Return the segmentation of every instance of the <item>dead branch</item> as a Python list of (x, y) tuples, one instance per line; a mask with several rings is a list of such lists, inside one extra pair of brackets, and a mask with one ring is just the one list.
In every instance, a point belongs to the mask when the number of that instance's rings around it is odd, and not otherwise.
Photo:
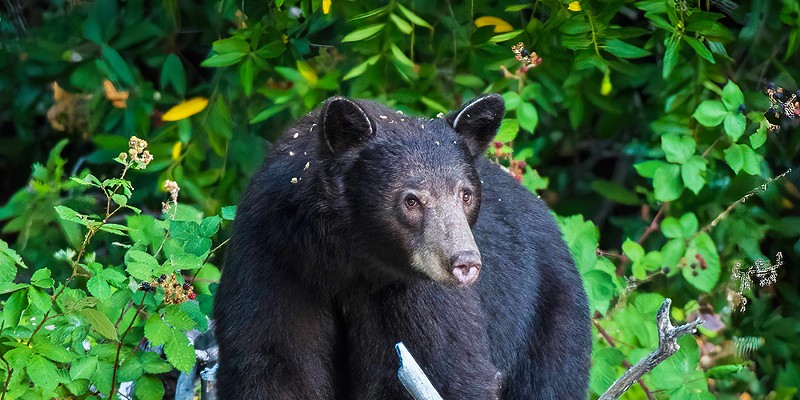
[(604, 394), (598, 400), (612, 400), (618, 398), (643, 376), (680, 349), (677, 340), (680, 336), (695, 332), (698, 326), (705, 322), (699, 319), (677, 327), (672, 326), (669, 315), (672, 300), (668, 298), (664, 300), (656, 315), (659, 340), (658, 346), (655, 350), (635, 364), (632, 368), (628, 369), (618, 380), (614, 382)]

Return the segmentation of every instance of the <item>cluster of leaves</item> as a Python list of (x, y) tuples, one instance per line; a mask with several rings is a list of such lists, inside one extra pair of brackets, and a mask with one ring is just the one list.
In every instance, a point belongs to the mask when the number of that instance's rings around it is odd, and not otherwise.
[[(182, 204), (174, 221), (154, 219), (161, 200), (157, 187), (167, 178), (181, 182), (183, 199), (209, 214), (220, 213), (221, 205), (235, 203), (267, 146), (287, 124), (334, 94), (374, 99), (412, 114), (433, 116), (485, 91), (502, 93), (509, 111), (489, 155), (521, 174), (521, 182), (554, 207), (589, 294), (596, 332), (590, 396), (597, 396), (627, 367), (655, 347), (655, 311), (665, 296), (673, 299), (673, 317), (678, 321), (700, 316), (712, 322), (698, 336), (681, 339), (682, 350), (624, 395), (628, 400), (662, 396), (672, 398), (790, 398), (797, 395), (800, 378), (800, 344), (793, 337), (800, 328), (800, 273), (785, 267), (774, 287), (750, 292), (747, 312), (737, 313), (729, 301), (728, 277), (735, 262), (750, 263), (782, 250), (790, 266), (800, 258), (800, 218), (791, 213), (800, 200), (795, 173), (762, 188), (744, 204), (736, 200), (793, 166), (800, 144), (791, 121), (767, 120), (770, 102), (763, 92), (770, 80), (791, 92), (799, 86), (788, 72), (797, 70), (800, 26), (795, 0), (758, 0), (737, 6), (728, 1), (695, 2), (684, 0), (541, 0), (511, 4), (487, 2), (327, 1), (221, 2), (145, 4), (141, 1), (52, 4), (0, 19), (0, 30), (13, 34), (0, 47), (0, 91), (20, 94), (0, 98), (0, 121), (12, 120), (16, 135), (0, 137), (0, 166), (9, 171), (0, 191), (7, 194), (23, 186), (30, 163), (38, 160), (30, 185), (16, 192), (0, 211), (4, 233), (28, 265), (51, 266), (52, 278), (61, 283), (71, 278), (72, 265), (53, 258), (54, 249), (81, 248), (85, 230), (131, 237), (130, 250), (108, 243), (94, 247), (127, 263), (80, 270), (71, 285), (110, 294), (96, 306), (134, 304), (140, 298), (123, 296), (116, 269), (127, 280), (141, 281), (159, 270), (178, 247), (184, 252), (169, 265), (190, 271), (202, 261), (218, 224)], [(94, 206), (99, 200), (84, 190), (104, 181), (64, 179), (66, 167), (76, 173), (86, 164), (99, 176), (112, 173), (108, 161), (125, 149), (131, 131), (147, 138), (155, 159), (146, 170), (128, 177), (139, 189), (129, 197), (145, 211), (111, 227), (76, 211)], [(542, 64), (523, 73), (510, 48), (519, 41), (543, 59)], [(737, 337), (753, 338), (763, 345), (744, 359), (735, 352)], [(181, 324), (148, 340), (165, 344), (183, 328)], [(143, 314), (167, 316), (146, 295)], [(199, 274), (212, 282), (218, 270), (206, 265)], [(207, 280), (199, 301), (201, 311), (208, 311)], [(53, 80), (71, 95), (52, 97)], [(142, 330), (137, 318), (123, 348)], [(20, 22), (25, 16), (41, 22), (29, 26)], [(160, 242), (169, 229), (170, 238), (159, 252)], [(58, 125), (40, 117), (57, 115)]]
[[(128, 203), (135, 190), (125, 174), (138, 163), (123, 154), (116, 159), (124, 168), (121, 176), (101, 180), (87, 171), (70, 180), (79, 187), (103, 193), (98, 206), (106, 208), (99, 215), (89, 212), (82, 213), (65, 205), (55, 206), (60, 222), (71, 229), (64, 231), (84, 233), (81, 244), (71, 249), (54, 249), (56, 262), (65, 265), (71, 272), (64, 282), (55, 282), (50, 268), (38, 264), (26, 284), (21, 278), (29, 268), (18, 253), (0, 239), (0, 291), (4, 296), (0, 351), (3, 355), (0, 367), (4, 378), (3, 396), (9, 398), (56, 398), (110, 396), (125, 382), (133, 382), (133, 394), (139, 399), (161, 399), (164, 395), (164, 386), (158, 375), (174, 370), (189, 371), (196, 363), (195, 351), (185, 332), (207, 330), (215, 282), (219, 277), (219, 269), (208, 261), (213, 254), (212, 243), (224, 219), (233, 219), (234, 208), (224, 208), (221, 216), (215, 215), (203, 218), (201, 213), (189, 206), (176, 205), (159, 220)], [(178, 282), (191, 284), (197, 299), (165, 303), (165, 292), (172, 289), (160, 286), (155, 290), (141, 290), (151, 282), (168, 275), (175, 276)], [(63, 165), (64, 161), (54, 152), (48, 165)], [(31, 186), (47, 186), (46, 182), (35, 175)]]

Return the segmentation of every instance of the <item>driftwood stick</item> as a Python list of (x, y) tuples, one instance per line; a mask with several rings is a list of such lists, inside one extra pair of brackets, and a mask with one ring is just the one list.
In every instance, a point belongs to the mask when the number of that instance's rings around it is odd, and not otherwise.
[(657, 312), (657, 322), (659, 341), (658, 346), (655, 350), (635, 364), (632, 368), (628, 369), (618, 380), (614, 382), (604, 394), (598, 400), (612, 400), (618, 398), (643, 376), (680, 349), (677, 340), (680, 336), (695, 332), (698, 326), (704, 322), (701, 318), (681, 326), (675, 327), (671, 323), (669, 315), (671, 303), (671, 299), (666, 298)]
[(402, 342), (398, 342), (395, 346), (399, 359), (398, 377), (402, 384), (414, 400), (443, 400), (442, 398), (433, 386), (428, 378), (408, 351)]

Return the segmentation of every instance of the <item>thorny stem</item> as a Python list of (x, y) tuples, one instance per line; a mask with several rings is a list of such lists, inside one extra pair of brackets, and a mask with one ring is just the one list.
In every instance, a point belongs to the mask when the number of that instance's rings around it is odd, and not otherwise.
[(111, 399), (114, 393), (116, 388), (115, 383), (119, 362), (119, 357), (124, 340), (127, 335), (130, 331), (132, 327), (143, 307), (143, 304), (146, 297), (146, 293), (142, 293), (142, 300), (138, 303), (137, 311), (131, 320), (131, 321), (125, 331), (120, 338), (117, 347), (113, 371), (112, 376), (111, 384), (112, 386), (108, 398)]
[[(595, 320), (593, 322), (595, 326), (603, 337), (611, 347), (615, 348), (617, 347), (614, 340), (600, 324)], [(641, 378), (637, 380), (637, 382), (643, 390), (648, 399), (649, 400), (653, 400), (654, 398), (650, 390)], [(623, 359), (623, 365), (629, 369), (633, 367), (627, 359)]]
[(722, 220), (727, 217), (732, 210), (738, 205), (743, 203), (760, 191), (766, 191), (769, 185), (778, 180), (784, 177), (793, 170), (790, 168), (783, 173), (773, 178), (769, 178), (766, 182), (756, 187), (735, 202), (731, 204), (712, 221), (712, 222), (705, 226), (692, 236), (692, 239), (701, 233), (708, 232), (718, 224)]
[(43, 326), (48, 319), (52, 310), (52, 307), (56, 306), (57, 300), (71, 282), (78, 274), (79, 263), (86, 251), (86, 247), (96, 233), (103, 226), (104, 222), (102, 222), (97, 227), (90, 227), (86, 235), (76, 258), (73, 262), (73, 270), (69, 278), (64, 283), (58, 292), (51, 298), (51, 309), (45, 313), (41, 321), (34, 330), (27, 342), (26, 345), (30, 345), (34, 337)]
[[(662, 205), (644, 232), (641, 236), (637, 241), (638, 245), (642, 245), (649, 235), (656, 231), (660, 230), (660, 219), (663, 213), (665, 207)], [(620, 257), (621, 261), (616, 270), (616, 275), (620, 276), (624, 275), (625, 269), (630, 262), (630, 260), (625, 254), (621, 254)]]
[(7, 372), (7, 376), (3, 389), (2, 393), (0, 396), (0, 400), (4, 400), (6, 394), (8, 390), (8, 388), (13, 371), (13, 370), (5, 359), (4, 357), (0, 357), (0, 361), (1, 360), (5, 363)]

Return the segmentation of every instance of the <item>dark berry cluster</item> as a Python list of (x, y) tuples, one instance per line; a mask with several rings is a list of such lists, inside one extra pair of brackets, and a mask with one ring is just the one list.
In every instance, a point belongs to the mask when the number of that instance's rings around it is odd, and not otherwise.
[(512, 51), (515, 55), (516, 60), (522, 63), (520, 70), (522, 73), (527, 72), (528, 69), (534, 68), (540, 65), (542, 62), (541, 56), (540, 58), (536, 52), (530, 51), (524, 47), (524, 43), (520, 42), (512, 47)]
[(766, 90), (766, 93), (770, 101), (770, 107), (768, 111), (774, 111), (777, 119), (782, 115), (790, 119), (800, 116), (800, 89), (794, 92), (793, 93), (781, 87), (777, 87), (773, 82), (770, 82)]
[(153, 281), (146, 281), (141, 283), (140, 290), (151, 292), (155, 292), (157, 287), (163, 288), (164, 292), (164, 301), (168, 304), (179, 304), (187, 300), (196, 300), (196, 295), (193, 291), (192, 285), (188, 282), (180, 283), (174, 274), (166, 275), (167, 274), (162, 274)]

